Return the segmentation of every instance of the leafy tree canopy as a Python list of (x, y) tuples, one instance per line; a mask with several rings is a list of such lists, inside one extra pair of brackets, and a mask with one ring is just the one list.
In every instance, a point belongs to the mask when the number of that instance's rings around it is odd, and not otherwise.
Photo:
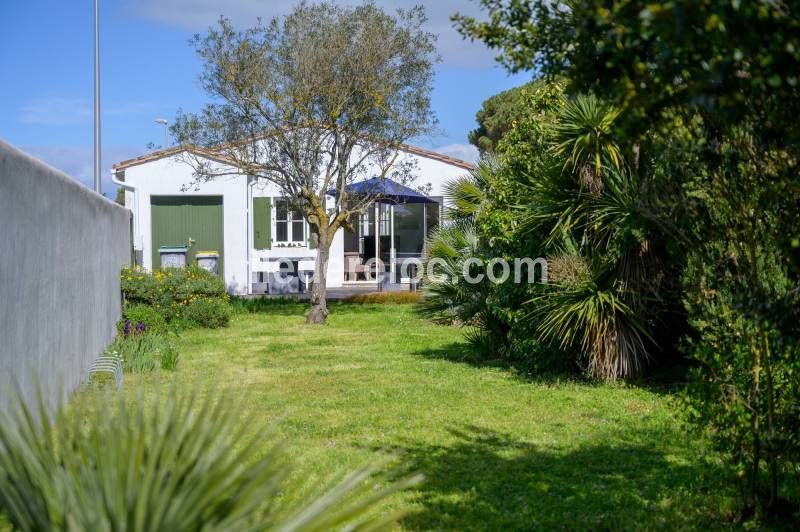
[(737, 0), (674, 0), (643, 3), (624, 1), (577, 0), (569, 2), (553, 2), (549, 0), (480, 0), (490, 16), (485, 22), (456, 14), (454, 19), (460, 32), (467, 37), (480, 40), (499, 53), (498, 60), (511, 71), (535, 70), (548, 75), (567, 73), (576, 90), (603, 94), (625, 109), (624, 119), (629, 127), (642, 131), (667, 107), (678, 105), (695, 108), (713, 117), (722, 124), (735, 122), (744, 115), (755, 114), (764, 130), (777, 135), (791, 134), (785, 142), (797, 142), (795, 121), (800, 103), (797, 92), (800, 81), (800, 5), (797, 1)]
[[(461, 32), (499, 51), (499, 60), (511, 71), (528, 70), (569, 79), (568, 94), (584, 93), (557, 132), (559, 137), (556, 151), (569, 156), (567, 170), (578, 171), (588, 197), (569, 189), (569, 182), (546, 188), (533, 205), (539, 219), (555, 217), (573, 233), (580, 228), (590, 242), (641, 242), (639, 259), (646, 250), (657, 250), (654, 273), (637, 277), (650, 281), (660, 278), (661, 263), (680, 280), (679, 292), (659, 290), (652, 299), (643, 291), (645, 309), (670, 300), (681, 301), (687, 325), (683, 351), (696, 363), (685, 401), (687, 417), (698, 429), (704, 430), (737, 469), (744, 498), (743, 516), (780, 513), (788, 498), (796, 509), (800, 429), (797, 405), (800, 273), (800, 183), (797, 118), (800, 105), (800, 3), (796, 0), (676, 0), (647, 2), (591, 0), (480, 0), (490, 15), (485, 22), (457, 15), (453, 18)], [(587, 312), (570, 312), (572, 292), (556, 292), (554, 300), (543, 299), (536, 309), (552, 310), (544, 323), (564, 339), (562, 324), (579, 324), (569, 331), (591, 333), (597, 319), (586, 320)], [(626, 303), (635, 292), (628, 258), (618, 263), (616, 279), (623, 281), (619, 301)], [(630, 161), (629, 174), (615, 175), (611, 163), (622, 157)], [(548, 185), (547, 174), (539, 173), (534, 184)], [(577, 128), (590, 128), (585, 136), (575, 136)], [(664, 335), (677, 335), (664, 324)], [(608, 114), (589, 112), (606, 107)], [(649, 238), (651, 226), (659, 238)]]
[(523, 85), (499, 93), (485, 100), (476, 115), (477, 128), (468, 133), (468, 140), (482, 152), (494, 152), (498, 142), (512, 127), (515, 121), (527, 113), (528, 107), (529, 93), (540, 82), (532, 81)]

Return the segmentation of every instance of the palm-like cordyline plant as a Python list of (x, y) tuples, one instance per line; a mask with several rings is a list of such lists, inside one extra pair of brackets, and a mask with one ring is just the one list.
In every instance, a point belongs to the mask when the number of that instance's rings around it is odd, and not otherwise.
[(642, 193), (638, 176), (625, 165), (621, 152), (611, 137), (611, 130), (618, 111), (591, 96), (580, 96), (565, 103), (554, 129), (554, 153), (565, 159), (564, 166), (547, 168), (530, 181), (534, 199), (529, 208), (528, 225), (546, 235), (545, 244), (553, 251), (568, 244), (572, 261), (585, 261), (591, 274), (579, 283), (562, 284), (557, 280), (530, 300), (533, 318), (538, 321), (537, 329), (544, 339), (566, 346), (580, 347), (587, 361), (587, 369), (595, 377), (605, 380), (632, 377), (640, 373), (649, 357), (648, 348), (653, 343), (646, 329), (659, 274), (649, 241), (651, 224), (641, 200)]
[(532, 310), (531, 317), (537, 324), (537, 329), (543, 340), (558, 344), (562, 348), (577, 347), (585, 354), (587, 370), (593, 377), (605, 380), (635, 376), (641, 372), (648, 358), (647, 343), (651, 340), (645, 325), (637, 311), (625, 301), (627, 294), (618, 281), (602, 264), (588, 265), (583, 257), (575, 255), (560, 255), (550, 259), (550, 263), (556, 265), (560, 262), (577, 263), (583, 275), (558, 275), (558, 268), (551, 268), (549, 274), (549, 285), (530, 301)]
[[(556, 119), (549, 131), (552, 136), (552, 148), (525, 163), (530, 175), (518, 175), (517, 201), (527, 205), (513, 205), (495, 193), (499, 172), (506, 172), (497, 160), (484, 161), (473, 173), (448, 185), (447, 197), (453, 207), (449, 215), (463, 222), (440, 230), (429, 241), (429, 259), (442, 258), (445, 278), (429, 280), (426, 309), (435, 316), (476, 325), (475, 342), (490, 337), (502, 342), (505, 332), (490, 306), (498, 291), (488, 283), (470, 285), (463, 280), (462, 269), (467, 258), (487, 253), (493, 238), (488, 219), (501, 208), (519, 210), (521, 223), (528, 231), (529, 244), (519, 240), (513, 245), (519, 250), (532, 248), (529, 243), (541, 242), (555, 273), (548, 287), (528, 287), (535, 295), (526, 297), (538, 339), (583, 352), (589, 374), (604, 380), (632, 377), (640, 373), (649, 358), (648, 350), (654, 343), (647, 332), (660, 271), (650, 244), (651, 224), (642, 201), (642, 188), (637, 175), (626, 166), (620, 150), (612, 138), (613, 123), (620, 111), (591, 96), (579, 96), (555, 108)], [(558, 279), (559, 263), (565, 267), (559, 270), (571, 279)]]
[(281, 495), (290, 469), (282, 454), (271, 429), (260, 426), (252, 415), (242, 415), (239, 399), (222, 394), (181, 393), (176, 387), (149, 404), (140, 393), (132, 405), (123, 394), (99, 393), (94, 401), (79, 395), (68, 408), (60, 407), (50, 414), (40, 399), (38, 411), (27, 408), (19, 393), (9, 396), (9, 407), (0, 412), (0, 507), (15, 526), (23, 530), (129, 530), (133, 531), (232, 530), (325, 530), (346, 526), (370, 528), (384, 521), (369, 511), (377, 500), (415, 481), (408, 479), (379, 492), (360, 492), (373, 467), (361, 468), (327, 491), (321, 491), (298, 506), (287, 507)]
[(623, 157), (612, 137), (612, 126), (621, 111), (590, 94), (577, 96), (564, 102), (554, 129), (554, 153), (564, 160), (564, 169), (578, 175), (584, 188), (595, 195), (603, 189), (602, 170), (604, 164), (618, 169), (622, 164)]

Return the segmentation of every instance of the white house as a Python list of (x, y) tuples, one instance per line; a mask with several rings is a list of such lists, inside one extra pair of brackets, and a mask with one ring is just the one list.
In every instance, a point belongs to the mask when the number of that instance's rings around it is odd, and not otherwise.
[[(275, 291), (274, 278), (279, 268), (279, 259), (292, 262), (298, 281), (284, 289), (291, 291), (302, 288), (303, 275), (313, 270), (316, 251), (310, 241), (307, 224), (301, 213), (293, 211), (275, 185), (264, 180), (241, 175), (222, 177), (195, 185), (193, 167), (180, 158), (183, 151), (172, 147), (113, 165), (113, 181), (125, 190), (125, 206), (133, 212), (133, 242), (137, 263), (148, 269), (158, 268), (172, 248), (190, 245), (185, 260), (191, 262), (200, 257), (218, 255), (218, 270), (225, 280), (230, 293), (240, 295)], [(375, 256), (375, 232), (379, 232), (378, 247), (381, 258), (390, 263), (396, 258), (421, 256), (426, 234), (442, 221), (443, 187), (446, 182), (462, 175), (472, 167), (470, 163), (417, 147), (403, 146), (396, 165), (412, 163), (417, 177), (412, 186), (423, 187), (431, 203), (400, 205), (374, 205), (355, 224), (355, 233), (339, 229), (332, 244), (326, 285), (332, 288), (367, 282), (360, 274), (364, 260)], [(225, 162), (213, 160), (213, 155), (208, 157), (211, 164), (224, 166)]]

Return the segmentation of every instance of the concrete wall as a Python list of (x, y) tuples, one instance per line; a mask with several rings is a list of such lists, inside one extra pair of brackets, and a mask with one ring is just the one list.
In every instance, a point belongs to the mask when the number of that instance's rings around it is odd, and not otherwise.
[(120, 319), (121, 305), (119, 273), (121, 268), (130, 262), (130, 214), (128, 210), (95, 193), (63, 174), (0, 140), (0, 393), (7, 391), (11, 381), (17, 379), (27, 399), (33, 398), (38, 377), (47, 400), (53, 401), (77, 387), (86, 376), (87, 368), (114, 338), (116, 322)]

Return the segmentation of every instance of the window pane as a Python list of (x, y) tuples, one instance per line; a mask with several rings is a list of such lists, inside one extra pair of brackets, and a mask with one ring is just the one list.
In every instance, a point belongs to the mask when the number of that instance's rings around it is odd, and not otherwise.
[(296, 207), (293, 207), (291, 213), (292, 211), (292, 219), (295, 220), (301, 220), (304, 218), (303, 213), (301, 209)]
[(380, 206), (379, 219), (379, 224), (380, 234), (383, 236), (390, 236), (390, 206), (381, 204)]
[(395, 207), (395, 246), (397, 253), (413, 255), (420, 254), (423, 248), (424, 232), (423, 214), (424, 208), (424, 204), (404, 204)]
[(440, 214), (440, 205), (442, 199), (439, 197), (434, 197), (434, 199), (437, 199), (440, 203), (432, 204), (426, 204), (426, 210), (427, 218), (426, 223), (427, 227), (428, 235), (439, 226)]
[(284, 242), (288, 240), (288, 222), (284, 221), (276, 221), (276, 240)]
[(350, 216), (349, 221), (353, 228), (352, 232), (346, 229), (344, 232), (344, 253), (358, 251), (359, 246), (358, 245), (359, 217), (354, 214)]
[(302, 220), (298, 221), (292, 221), (292, 242), (302, 242), (304, 239), (303, 228), (304, 230), (304, 223)]
[(284, 199), (277, 199), (276, 202), (276, 220), (287, 220), (288, 210), (287, 201)]
[(369, 213), (363, 213), (360, 218), (361, 227), (360, 232), (360, 236), (369, 236), (371, 233), (371, 229), (370, 218)]

